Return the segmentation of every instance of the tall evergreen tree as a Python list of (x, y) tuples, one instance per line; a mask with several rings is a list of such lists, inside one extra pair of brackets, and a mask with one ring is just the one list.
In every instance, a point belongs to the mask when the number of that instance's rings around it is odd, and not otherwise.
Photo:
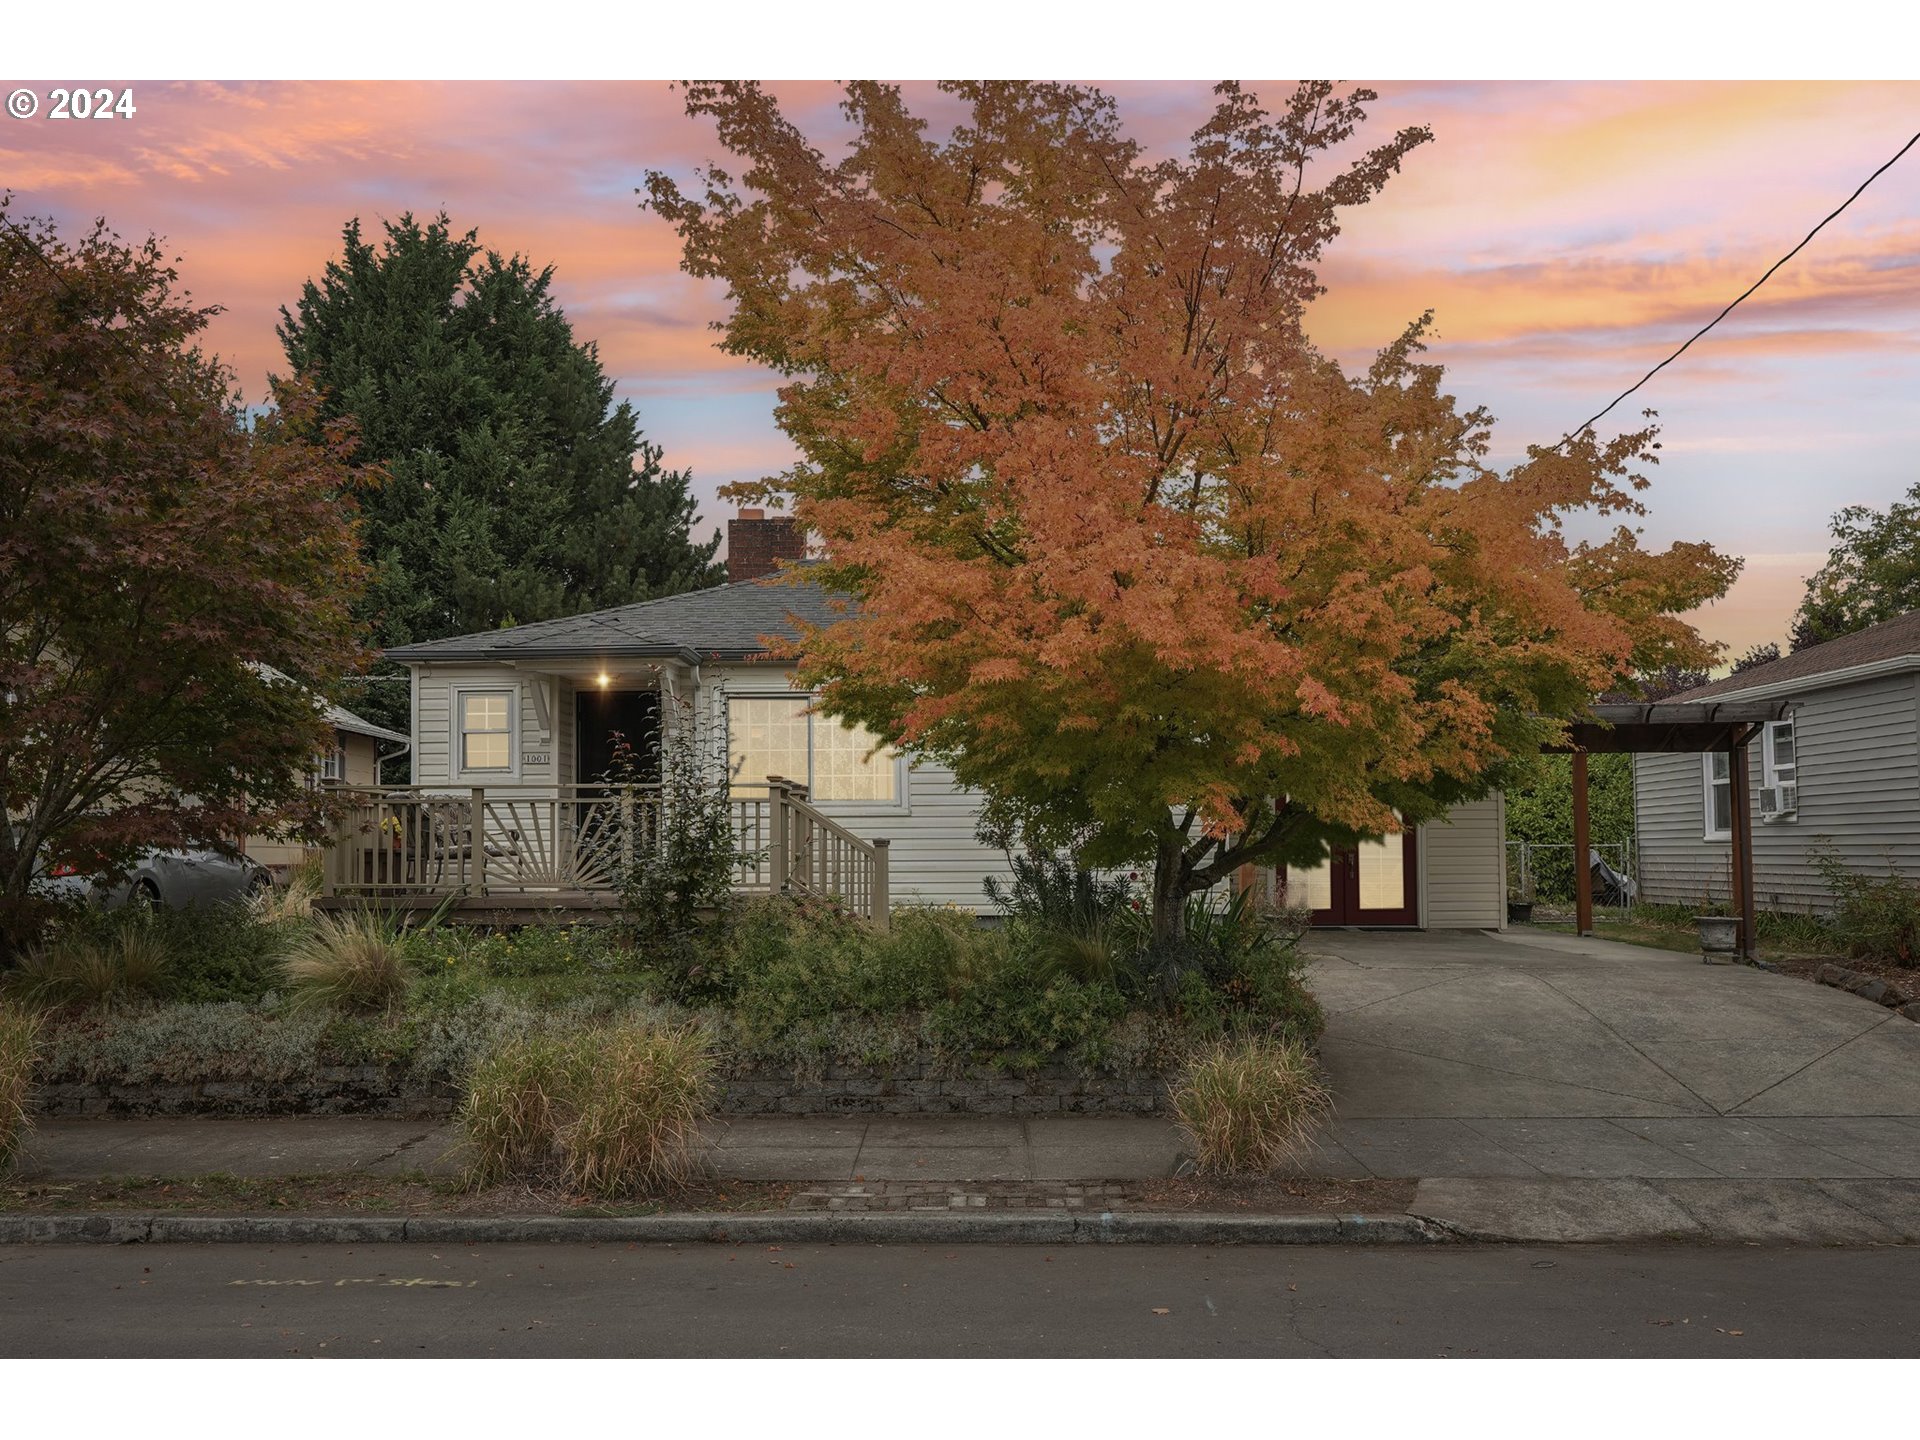
[[(696, 507), (686, 471), (663, 469), (661, 449), (645, 440), (629, 403), (613, 404), (613, 386), (592, 343), (579, 343), (551, 293), (552, 266), (535, 272), (524, 258), (483, 251), (474, 230), (456, 236), (444, 212), (423, 226), (410, 213), (386, 224), (383, 244), (366, 241), (357, 218), (343, 228), (344, 255), (304, 286), (295, 313), (282, 308), (278, 332), (293, 371), (322, 391), (328, 416), (351, 415), (361, 436), (357, 461), (383, 461), (390, 478), (363, 503), (365, 554), (375, 573), (363, 606), (376, 643), (388, 646), (569, 614), (704, 587), (723, 578), (713, 558), (720, 538), (693, 540)], [(380, 685), (365, 709), (395, 719), (404, 716), (404, 700)]]

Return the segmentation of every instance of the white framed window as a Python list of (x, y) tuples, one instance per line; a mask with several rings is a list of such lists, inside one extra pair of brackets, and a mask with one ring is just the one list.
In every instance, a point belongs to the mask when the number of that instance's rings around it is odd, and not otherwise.
[(456, 767), (463, 774), (511, 775), (515, 769), (514, 763), (516, 692), (511, 689), (472, 689), (456, 691), (454, 698)]
[(1797, 758), (1793, 720), (1789, 720), (1767, 723), (1763, 739), (1764, 784), (1771, 786), (1797, 786)]
[(319, 754), (315, 760), (315, 774), (317, 779), (323, 782), (344, 782), (346, 778), (346, 750), (343, 743), (336, 743), (332, 748)]
[(1730, 771), (1730, 755), (1724, 751), (1709, 751), (1702, 755), (1704, 803), (1704, 839), (1730, 839), (1732, 801)]
[(1761, 817), (1767, 821), (1794, 820), (1798, 804), (1797, 747), (1793, 720), (1770, 722), (1764, 727), (1762, 741), (1762, 784), (1769, 791), (1762, 796)]
[(806, 784), (810, 801), (894, 807), (901, 803), (900, 757), (863, 726), (846, 724), (832, 716), (808, 714), (811, 696), (789, 694), (776, 696), (737, 695), (726, 698), (726, 716), (729, 772), (736, 786), (762, 785), (773, 775)]

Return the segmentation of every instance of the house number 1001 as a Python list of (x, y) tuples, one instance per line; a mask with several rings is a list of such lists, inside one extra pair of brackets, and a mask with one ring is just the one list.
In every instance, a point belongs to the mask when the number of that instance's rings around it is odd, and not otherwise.
[(547, 752), (523, 752), (521, 759), (522, 767), (544, 766), (550, 763), (551, 755)]

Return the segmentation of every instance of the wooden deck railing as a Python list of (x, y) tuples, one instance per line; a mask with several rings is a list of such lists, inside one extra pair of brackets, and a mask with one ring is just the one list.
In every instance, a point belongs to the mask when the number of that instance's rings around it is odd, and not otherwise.
[[(603, 903), (620, 890), (622, 877), (635, 858), (661, 843), (663, 799), (659, 785), (486, 786), (452, 792), (415, 786), (333, 789), (343, 808), (324, 858), (323, 895), (374, 900), (460, 894), (477, 903), (489, 897), (549, 898), (560, 907), (580, 899)], [(767, 784), (734, 786), (729, 800), (736, 853), (734, 888), (743, 893), (790, 893), (831, 898), (885, 927), (889, 910), (887, 841), (863, 841), (809, 804), (805, 786), (777, 779)]]

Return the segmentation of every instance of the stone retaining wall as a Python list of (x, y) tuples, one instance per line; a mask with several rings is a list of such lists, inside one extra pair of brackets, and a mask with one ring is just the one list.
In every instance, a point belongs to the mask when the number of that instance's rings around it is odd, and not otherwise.
[[(1066, 1065), (1050, 1065), (1016, 1074), (984, 1068), (953, 1072), (933, 1062), (913, 1062), (883, 1072), (859, 1067), (830, 1066), (818, 1079), (798, 1080), (787, 1072), (747, 1071), (723, 1076), (719, 1111), (724, 1114), (903, 1114), (956, 1113), (1019, 1115), (1069, 1113), (1146, 1114), (1162, 1110), (1168, 1093), (1164, 1078), (1156, 1074), (1088, 1075)], [(418, 1085), (401, 1072), (364, 1065), (320, 1067), (310, 1078), (278, 1083), (223, 1080), (188, 1083), (136, 1083), (51, 1081), (36, 1088), (35, 1107), (49, 1117), (339, 1115), (446, 1116), (456, 1102), (451, 1089)]]

